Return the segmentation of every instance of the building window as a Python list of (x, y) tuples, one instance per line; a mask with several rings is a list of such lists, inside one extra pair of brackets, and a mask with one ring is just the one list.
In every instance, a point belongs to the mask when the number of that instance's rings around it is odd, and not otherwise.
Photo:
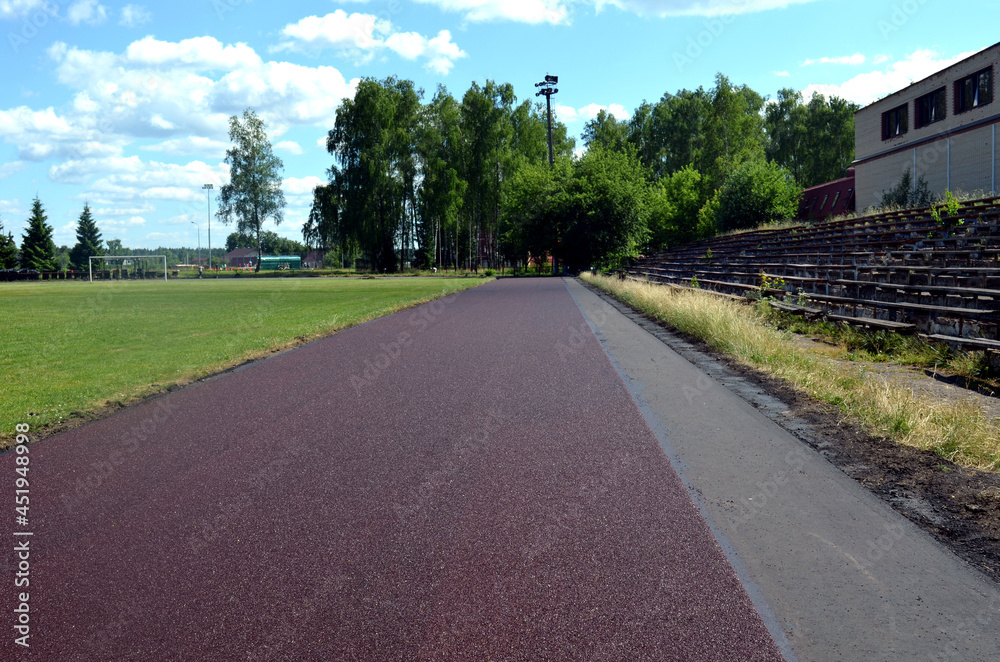
[(955, 83), (955, 107), (956, 113), (961, 113), (992, 102), (992, 67), (983, 70), (960, 80)]
[(941, 120), (945, 119), (946, 115), (946, 88), (942, 87), (934, 91), (917, 99), (915, 103), (916, 114), (915, 123), (915, 128), (920, 128)]
[(905, 104), (882, 114), (883, 140), (887, 140), (902, 135), (906, 133), (908, 129), (908, 106)]
[(840, 192), (838, 191), (835, 195), (831, 204), (830, 209), (831, 212), (835, 210), (838, 201), (840, 196)]

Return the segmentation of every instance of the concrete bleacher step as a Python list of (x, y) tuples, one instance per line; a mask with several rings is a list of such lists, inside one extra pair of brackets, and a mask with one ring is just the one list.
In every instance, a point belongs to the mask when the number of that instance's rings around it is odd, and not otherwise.
[(937, 341), (959, 346), (975, 347), (978, 349), (1000, 351), (1000, 341), (981, 338), (969, 338), (953, 336), (941, 334), (919, 334), (921, 338)]
[(853, 325), (892, 331), (899, 333), (912, 333), (916, 328), (915, 324), (890, 321), (860, 316), (850, 316), (826, 313), (825, 317), (830, 320), (848, 323)]

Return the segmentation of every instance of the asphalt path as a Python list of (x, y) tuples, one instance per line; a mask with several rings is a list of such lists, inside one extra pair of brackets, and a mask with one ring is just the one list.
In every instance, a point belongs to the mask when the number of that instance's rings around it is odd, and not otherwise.
[(664, 448), (754, 598), (781, 625), (776, 637), (800, 660), (835, 660), (839, 662), (984, 662), (1000, 659), (1000, 591), (995, 584), (831, 463), (821, 454), (829, 444), (806, 422), (795, 418), (789, 407), (695, 347), (618, 304), (599, 297), (577, 281), (566, 282)]
[[(0, 554), (1, 659), (51, 660), (781, 660), (781, 654), (761, 615), (564, 283), (555, 279), (502, 280), (377, 320), (136, 407), (31, 446), (30, 649), (14, 644), (16, 554)], [(15, 531), (13, 518), (15, 454), (0, 456), (0, 489), (7, 504), (6, 531)]]

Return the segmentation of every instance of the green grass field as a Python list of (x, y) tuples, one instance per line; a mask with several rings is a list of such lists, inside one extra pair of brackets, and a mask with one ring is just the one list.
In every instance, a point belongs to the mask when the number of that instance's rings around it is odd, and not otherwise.
[(109, 405), (126, 404), (175, 384), (182, 384), (305, 340), (320, 337), (415, 304), (483, 283), (482, 279), (382, 278), (378, 279), (264, 279), (92, 283), (64, 282), (0, 284), (0, 443), (13, 439), (15, 423), (29, 423), (33, 432)]

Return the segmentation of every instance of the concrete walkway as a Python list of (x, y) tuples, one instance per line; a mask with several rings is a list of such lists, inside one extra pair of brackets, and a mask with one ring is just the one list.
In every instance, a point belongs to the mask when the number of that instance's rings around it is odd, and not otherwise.
[(698, 368), (577, 281), (566, 279), (565, 283), (625, 381), (674, 466), (680, 474), (762, 613), (774, 615), (794, 655), (800, 660), (874, 661), (959, 660), (966, 662), (996, 660), (1000, 650), (1000, 593), (996, 586), (733, 392), (747, 386), (714, 360), (702, 359)]

